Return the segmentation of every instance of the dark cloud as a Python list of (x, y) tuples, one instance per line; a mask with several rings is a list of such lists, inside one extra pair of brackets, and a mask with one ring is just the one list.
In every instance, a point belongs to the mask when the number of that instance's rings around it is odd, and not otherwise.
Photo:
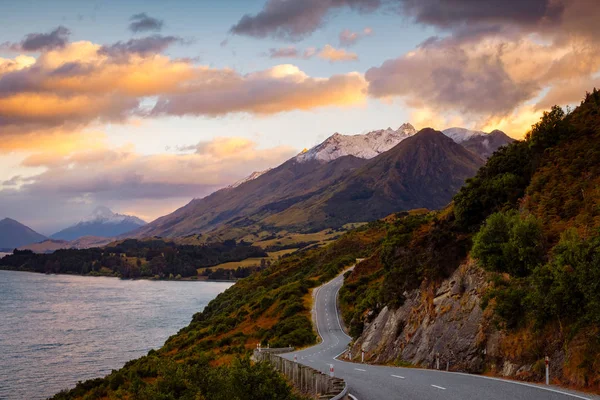
[(13, 45), (13, 48), (24, 51), (41, 51), (64, 47), (68, 43), (70, 34), (71, 34), (70, 30), (63, 26), (60, 26), (49, 33), (30, 33), (17, 45)]
[(131, 23), (129, 24), (129, 28), (133, 33), (152, 31), (160, 31), (164, 25), (164, 21), (149, 16), (145, 13), (134, 14), (130, 19)]
[(291, 47), (277, 48), (273, 48), (269, 49), (269, 58), (297, 58), (299, 57), (299, 53), (298, 49), (292, 46)]
[(544, 21), (555, 22), (559, 20), (564, 10), (564, 6), (556, 0), (518, 0), (514, 1), (496, 0), (400, 0), (400, 12), (412, 18), (419, 23), (449, 30), (459, 30), (468, 29), (471, 24), (514, 24), (520, 26), (535, 26)]
[(112, 56), (121, 56), (136, 53), (142, 55), (146, 55), (156, 53), (160, 53), (167, 49), (171, 45), (175, 43), (185, 43), (181, 38), (173, 36), (168, 36), (154, 35), (137, 39), (131, 39), (126, 42), (120, 41), (114, 44), (108, 46), (104, 46), (100, 49), (100, 53)]
[(291, 41), (297, 41), (307, 36), (323, 25), (328, 14), (335, 9), (348, 8), (362, 12), (372, 12), (381, 6), (381, 0), (268, 0), (262, 10), (255, 15), (246, 14), (235, 25), (231, 27), (230, 32), (234, 34), (263, 38), (269, 36)]

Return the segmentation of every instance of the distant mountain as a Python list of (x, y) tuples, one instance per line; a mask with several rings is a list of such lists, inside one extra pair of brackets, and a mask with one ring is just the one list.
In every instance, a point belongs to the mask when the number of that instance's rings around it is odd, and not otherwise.
[(340, 226), (348, 222), (360, 222), (375, 219), (393, 212), (414, 208), (439, 208), (447, 203), (468, 177), (472, 176), (483, 163), (482, 159), (436, 130), (426, 129), (401, 141), (391, 149), (369, 160), (351, 155), (340, 156), (328, 162), (317, 157), (300, 161), (295, 157), (256, 178), (233, 188), (227, 188), (216, 192), (202, 199), (195, 199), (187, 205), (125, 236), (138, 237), (160, 236), (173, 237), (206, 232), (213, 240), (239, 238), (260, 232), (277, 232), (282, 230), (309, 231)]
[(471, 130), (464, 128), (455, 127), (441, 131), (447, 136), (451, 138), (457, 143), (485, 159), (489, 158), (495, 151), (501, 147), (513, 142), (514, 140), (503, 132), (499, 130), (495, 130), (489, 133), (481, 131)]
[(281, 213), (265, 219), (265, 223), (288, 228), (317, 230), (329, 227), (337, 227), (349, 222), (368, 221), (381, 218), (394, 212), (418, 208), (438, 209), (446, 205), (467, 179), (475, 175), (480, 166), (484, 165), (484, 160), (453, 141), (441, 132), (428, 128), (420, 131), (415, 135), (403, 141), (390, 150), (374, 158), (350, 174), (340, 182), (317, 196), (312, 197), (296, 204)]
[(508, 136), (503, 131), (495, 130), (488, 134), (482, 135), (474, 136), (460, 143), (464, 147), (473, 152), (486, 159), (490, 157), (493, 153), (501, 147), (511, 143), (516, 140)]
[(372, 131), (368, 133), (359, 135), (343, 135), (336, 133), (328, 138), (320, 144), (296, 156), (295, 160), (299, 162), (305, 162), (311, 160), (316, 160), (324, 162), (328, 162), (341, 157), (350, 155), (359, 158), (370, 159), (390, 149), (402, 141), (416, 133), (415, 129), (410, 123), (405, 123), (396, 130), (389, 128), (382, 130)]
[(8, 218), (0, 220), (0, 249), (8, 249), (12, 250), (26, 244), (38, 242), (48, 239), (47, 238), (15, 220)]
[(146, 224), (146, 222), (137, 217), (115, 213), (112, 212), (109, 208), (100, 206), (96, 208), (92, 214), (77, 224), (51, 235), (52, 239), (72, 241), (85, 236), (93, 236), (109, 238), (114, 237), (138, 228)]
[(473, 137), (488, 135), (486, 132), (474, 130), (470, 130), (465, 128), (457, 127), (453, 127), (451, 128), (445, 129), (442, 131), (445, 135), (449, 137), (459, 144)]

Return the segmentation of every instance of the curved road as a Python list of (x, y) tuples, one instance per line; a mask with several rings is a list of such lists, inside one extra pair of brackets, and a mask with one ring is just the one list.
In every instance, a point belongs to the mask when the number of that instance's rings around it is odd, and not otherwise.
[(316, 315), (317, 330), (323, 341), (318, 345), (282, 356), (291, 360), (296, 356), (298, 362), (328, 374), (330, 363), (334, 365), (335, 375), (344, 379), (349, 386), (352, 397), (359, 400), (403, 399), (418, 400), (449, 399), (456, 400), (479, 400), (483, 399), (498, 400), (512, 399), (517, 400), (542, 400), (597, 399), (597, 397), (581, 393), (567, 392), (559, 388), (528, 384), (474, 375), (433, 370), (380, 366), (340, 361), (335, 358), (346, 350), (351, 339), (341, 327), (337, 305), (337, 295), (343, 283), (343, 274), (317, 289), (312, 310)]

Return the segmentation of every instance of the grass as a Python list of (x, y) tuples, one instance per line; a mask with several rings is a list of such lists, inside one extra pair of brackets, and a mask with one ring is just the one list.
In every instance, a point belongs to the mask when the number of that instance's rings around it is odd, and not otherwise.
[[(279, 258), (285, 255), (290, 254), (298, 250), (294, 248), (272, 252), (268, 252), (268, 257), (258, 257), (248, 258), (244, 260), (235, 262), (229, 262), (216, 265), (208, 268), (215, 270), (220, 268), (225, 269), (236, 269), (240, 267), (260, 266), (263, 259), (272, 263), (276, 262)], [(200, 273), (206, 268), (198, 268), (198, 272)]]

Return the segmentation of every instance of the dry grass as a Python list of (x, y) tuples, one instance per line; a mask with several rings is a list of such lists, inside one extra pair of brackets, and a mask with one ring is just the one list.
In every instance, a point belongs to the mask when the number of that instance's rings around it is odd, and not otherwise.
[[(255, 257), (246, 259), (241, 261), (223, 263), (212, 267), (206, 267), (215, 270), (220, 268), (225, 269), (236, 269), (239, 267), (245, 267), (260, 266), (262, 260), (274, 262), (284, 255), (292, 253), (298, 249), (287, 249), (282, 251), (271, 252), (267, 253), (269, 257)], [(199, 268), (198, 270), (199, 274), (200, 272), (207, 268)]]

